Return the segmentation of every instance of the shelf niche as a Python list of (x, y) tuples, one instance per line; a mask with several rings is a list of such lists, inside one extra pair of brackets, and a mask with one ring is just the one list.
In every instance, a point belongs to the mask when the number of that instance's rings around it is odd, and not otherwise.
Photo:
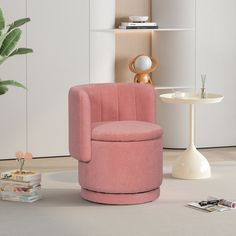
[[(134, 74), (129, 70), (128, 65), (130, 60), (136, 56), (140, 54), (144, 54), (150, 56), (151, 56), (152, 31), (143, 31), (137, 30), (139, 31), (133, 31), (128, 34), (118, 33), (116, 35), (116, 49), (115, 70), (115, 74), (116, 82), (133, 82)], [(122, 21), (129, 21), (128, 17), (132, 15), (147, 15), (151, 18), (151, 0), (116, 0), (116, 28), (119, 26)], [(114, 32), (127, 32), (115, 28)]]

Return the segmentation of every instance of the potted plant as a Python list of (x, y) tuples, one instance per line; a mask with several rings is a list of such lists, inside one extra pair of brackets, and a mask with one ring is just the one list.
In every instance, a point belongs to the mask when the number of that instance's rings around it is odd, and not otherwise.
[[(17, 20), (12, 23), (8, 25), (5, 24), (5, 19), (1, 7), (0, 9), (0, 65), (4, 62), (9, 58), (17, 55), (21, 55), (34, 52), (33, 51), (33, 50), (29, 48), (17, 48), (17, 44), (19, 41), (21, 37), (22, 31), (20, 28), (21, 26), (30, 21), (30, 18), (24, 18)], [(8, 86), (13, 86), (20, 87), (26, 89), (26, 87), (20, 83), (14, 80), (1, 80), (0, 78), (0, 95), (1, 95), (5, 94), (8, 90)]]

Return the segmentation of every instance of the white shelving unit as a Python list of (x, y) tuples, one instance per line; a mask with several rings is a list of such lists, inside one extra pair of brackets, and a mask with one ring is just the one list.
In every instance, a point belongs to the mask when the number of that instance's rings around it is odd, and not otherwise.
[(114, 32), (130, 33), (137, 32), (168, 32), (183, 31), (194, 31), (194, 29), (190, 28), (175, 28), (177, 29), (171, 28), (161, 28), (159, 29), (114, 29)]
[[(27, 150), (32, 152), (36, 156), (68, 155), (67, 140), (67, 94), (69, 87), (77, 84), (88, 83), (115, 82), (115, 41), (118, 34), (146, 33), (152, 35), (152, 55), (157, 58), (160, 67), (153, 75), (157, 92), (159, 94), (178, 90), (193, 89), (200, 86), (200, 79), (196, 80), (195, 75), (199, 78), (201, 72), (209, 74), (207, 89), (224, 94), (226, 99), (216, 107), (212, 106), (210, 114), (207, 106), (197, 109), (197, 145), (204, 147), (235, 145), (235, 121), (236, 113), (234, 108), (235, 96), (235, 69), (234, 56), (235, 49), (233, 25), (235, 21), (235, 1), (228, 4), (221, 0), (212, 13), (213, 0), (202, 1), (192, 0), (152, 0), (152, 21), (158, 22), (160, 29), (154, 30), (132, 30), (114, 29), (116, 0), (72, 0), (68, 3), (64, 0), (39, 1), (35, 0), (27, 1), (1, 0), (1, 7), (4, 11), (8, 23), (28, 15), (33, 20), (27, 26), (23, 26), (23, 33), (20, 47), (31, 47), (35, 50), (32, 55), (15, 57), (1, 65), (1, 78), (16, 80), (28, 86), (29, 90), (27, 96), (25, 91), (12, 87), (9, 92), (0, 99), (1, 114), (0, 135), (1, 144), (0, 153), (0, 159), (12, 158), (16, 150)], [(164, 129), (164, 146), (171, 148), (186, 148), (188, 141), (186, 123), (188, 123), (188, 108), (184, 106), (164, 104), (158, 100), (157, 105), (158, 122)], [(198, 47), (195, 49), (195, 10), (197, 14), (197, 33)], [(55, 31), (62, 32), (62, 27), (67, 33), (55, 40)], [(229, 17), (219, 18), (223, 9)], [(215, 131), (215, 127), (219, 128), (219, 135), (211, 136)], [(197, 68), (195, 68), (195, 50), (197, 51)], [(44, 9), (44, 18), (40, 12), (40, 8)], [(205, 114), (209, 116), (205, 122)], [(211, 27), (217, 24), (221, 27)], [(197, 1), (197, 9), (194, 7)], [(69, 46), (70, 50), (65, 45)]]
[(127, 33), (144, 32), (167, 32), (184, 31), (194, 31), (194, 28), (162, 28), (158, 29), (102, 29), (90, 30), (93, 32), (102, 32), (119, 33)]
[[(115, 81), (114, 69), (115, 61), (115, 42), (117, 34), (148, 33), (152, 33), (152, 56), (156, 57), (160, 66), (158, 70), (153, 74), (153, 78), (158, 95), (159, 94), (176, 90), (194, 89), (195, 85), (195, 0), (152, 0), (152, 21), (157, 22), (160, 28), (158, 29), (120, 29), (114, 28), (115, 22), (115, 0), (90, 0), (91, 8), (91, 53), (91, 68), (92, 74), (90, 82), (111, 82)], [(163, 104), (158, 98), (157, 105), (157, 111), (158, 122), (165, 129), (164, 142), (164, 146), (168, 148), (184, 148), (188, 145), (187, 129), (185, 124), (188, 110), (180, 106), (176, 107), (170, 107), (166, 104)], [(100, 7), (106, 3), (106, 9)], [(173, 117), (177, 117), (175, 122), (173, 122)], [(181, 139), (178, 137), (181, 132)]]

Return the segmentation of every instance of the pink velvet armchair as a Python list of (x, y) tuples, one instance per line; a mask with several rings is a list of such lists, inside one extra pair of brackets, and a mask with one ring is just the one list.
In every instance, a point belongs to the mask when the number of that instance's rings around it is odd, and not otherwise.
[(81, 197), (89, 201), (108, 204), (137, 204), (152, 201), (159, 197), (162, 180), (162, 129), (155, 122), (155, 92), (152, 86), (132, 83), (115, 83), (113, 84), (95, 84), (76, 86), (71, 88), (69, 94), (69, 148), (71, 156), (75, 158), (79, 161), (79, 182), (81, 186)]

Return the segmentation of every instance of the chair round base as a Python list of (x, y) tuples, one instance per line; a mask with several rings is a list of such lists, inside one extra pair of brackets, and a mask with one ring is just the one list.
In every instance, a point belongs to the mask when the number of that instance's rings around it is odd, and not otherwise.
[(93, 202), (98, 203), (114, 205), (123, 205), (140, 204), (149, 202), (153, 201), (159, 197), (160, 193), (160, 188), (155, 189), (147, 192), (138, 193), (130, 194), (118, 194), (106, 193), (96, 192), (85, 189), (82, 188), (80, 194), (83, 199)]

